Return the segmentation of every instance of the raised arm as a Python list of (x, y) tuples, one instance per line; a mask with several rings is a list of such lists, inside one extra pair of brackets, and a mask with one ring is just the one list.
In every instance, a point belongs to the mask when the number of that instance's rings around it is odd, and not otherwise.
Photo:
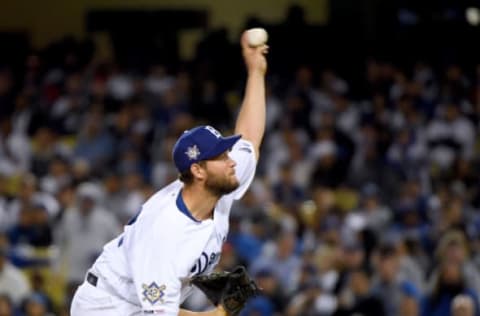
[(235, 129), (235, 134), (241, 134), (243, 139), (250, 141), (254, 147), (257, 159), (259, 154), (259, 148), (262, 141), (265, 129), (266, 113), (265, 78), (267, 67), (267, 62), (265, 56), (268, 50), (268, 46), (264, 45), (256, 47), (250, 47), (247, 42), (247, 37), (244, 31), (241, 40), (242, 52), (248, 75), (245, 90), (243, 101), (237, 119)]

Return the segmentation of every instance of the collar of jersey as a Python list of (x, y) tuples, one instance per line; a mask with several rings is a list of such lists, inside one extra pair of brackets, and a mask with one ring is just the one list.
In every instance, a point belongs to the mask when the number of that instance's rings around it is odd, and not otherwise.
[(176, 202), (177, 208), (184, 214), (192, 220), (197, 223), (198, 223), (202, 222), (194, 218), (189, 210), (186, 205), (182, 197), (182, 191), (181, 189), (177, 197)]

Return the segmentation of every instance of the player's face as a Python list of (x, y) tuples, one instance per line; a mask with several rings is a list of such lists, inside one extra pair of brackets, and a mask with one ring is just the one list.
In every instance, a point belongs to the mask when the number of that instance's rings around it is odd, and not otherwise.
[(239, 184), (238, 180), (235, 174), (235, 167), (236, 163), (229, 157), (228, 152), (225, 152), (220, 155), (212, 159), (207, 160), (206, 163), (205, 168), (207, 172), (207, 178), (205, 183), (205, 187), (211, 192), (215, 195), (220, 196), (231, 192), (238, 188)]

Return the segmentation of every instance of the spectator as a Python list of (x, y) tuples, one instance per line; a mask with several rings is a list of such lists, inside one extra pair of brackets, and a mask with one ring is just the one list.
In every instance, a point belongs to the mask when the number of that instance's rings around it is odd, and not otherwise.
[(260, 295), (250, 300), (240, 314), (242, 316), (252, 316), (256, 315), (261, 316), (269, 316), (276, 315), (284, 310), (285, 302), (285, 298), (279, 288), (279, 284), (271, 269), (267, 268), (257, 272), (255, 278), (258, 285), (262, 290)]
[[(250, 224), (250, 229), (247, 229), (241, 225), (241, 218), (235, 212), (231, 217), (231, 229), (228, 238), (228, 240), (234, 248), (240, 262), (248, 266), (261, 254), (265, 230), (268, 230), (268, 219), (260, 214), (254, 217)], [(251, 193), (247, 193), (248, 197)]]
[[(445, 233), (438, 243), (436, 252), (438, 263), (449, 262), (459, 267), (462, 271), (460, 275), (462, 276), (466, 287), (471, 288), (478, 295), (480, 288), (480, 273), (472, 261), (469, 256), (467, 241), (464, 234), (461, 231), (453, 230)], [(429, 281), (430, 291), (434, 291), (434, 285), (437, 281), (439, 272), (437, 267), (432, 273), (432, 275)]]
[(20, 180), (20, 185), (16, 194), (15, 198), (12, 199), (6, 204), (8, 225), (11, 227), (14, 225), (18, 224), (18, 222), (21, 210), (31, 208), (32, 205), (39, 206), (41, 205), (47, 215), (48, 219), (54, 218), (58, 215), (59, 207), (55, 198), (49, 192), (41, 191), (38, 187), (38, 181), (36, 176), (32, 174), (25, 174)]
[(278, 181), (274, 184), (272, 189), (274, 194), (274, 199), (284, 207), (287, 208), (294, 208), (298, 207), (299, 203), (304, 199), (304, 193), (301, 187), (294, 183), (294, 180), (292, 166), (288, 161), (280, 166), (280, 177)]
[(83, 282), (85, 272), (101, 251), (104, 244), (115, 237), (119, 233), (120, 226), (113, 214), (101, 207), (101, 190), (95, 183), (82, 183), (77, 190), (77, 200), (72, 208), (66, 210), (64, 215), (58, 226), (57, 237), (57, 242), (60, 247), (64, 262), (68, 268), (68, 273), (66, 277), (69, 291), (75, 290), (77, 286)]
[(82, 73), (73, 73), (62, 79), (65, 80), (64, 90), (60, 96), (53, 102), (49, 117), (49, 119), (56, 130), (56, 131), (62, 135), (73, 135), (82, 125), (82, 117), (87, 107), (87, 100), (84, 89), (82, 85)]
[[(324, 313), (329, 314), (335, 310), (336, 306), (336, 299), (329, 294), (322, 296), (322, 292), (320, 286), (313, 280), (307, 287), (300, 289), (297, 294), (292, 297), (286, 309), (286, 316), (307, 315), (305, 316), (321, 315)], [(318, 305), (317, 300), (321, 300)]]
[(309, 143), (308, 135), (304, 130), (293, 128), (287, 119), (283, 118), (278, 130), (273, 131), (271, 135), (265, 140), (265, 145), (263, 149), (264, 154), (268, 163), (265, 167), (268, 179), (271, 183), (275, 183), (279, 181), (280, 168), (283, 163), (288, 163), (292, 164), (292, 169), (294, 170), (295, 182), (305, 189), (308, 185), (310, 173), (311, 163), (306, 155), (306, 148)]
[(113, 140), (109, 132), (105, 128), (104, 124), (105, 118), (102, 109), (97, 108), (88, 112), (83, 125), (80, 131), (73, 153), (76, 158), (84, 161), (88, 161), (90, 168), (98, 172), (99, 172), (110, 163), (110, 159), (112, 159), (113, 149)]
[(31, 150), (29, 140), (26, 135), (13, 132), (12, 120), (11, 117), (6, 117), (0, 117), (0, 172), (7, 175), (13, 176), (29, 171), (31, 160)]
[(363, 222), (366, 229), (370, 229), (378, 236), (385, 232), (387, 230), (392, 219), (392, 212), (387, 205), (381, 202), (381, 195), (380, 188), (374, 183), (366, 183), (361, 190), (360, 203), (358, 211), (348, 214), (345, 222), (353, 221), (355, 220)]
[(5, 235), (0, 233), (0, 294), (6, 295), (11, 298), (14, 305), (20, 304), (23, 299), (30, 293), (30, 285), (28, 281), (23, 272), (11, 264), (7, 256), (8, 246), (8, 241)]
[(351, 274), (357, 270), (365, 268), (367, 263), (367, 257), (363, 245), (356, 241), (344, 241), (341, 250), (339, 251), (340, 255), (337, 269), (338, 277), (334, 290), (336, 294), (340, 294), (345, 291), (350, 287)]
[(52, 228), (50, 224), (48, 214), (44, 205), (37, 203), (39, 204), (27, 205), (21, 210), (18, 223), (9, 230), (9, 238), (12, 246), (15, 247), (27, 246), (34, 247), (48, 247), (53, 243)]
[(463, 157), (468, 159), (472, 157), (472, 151), (475, 138), (475, 134), (473, 125), (462, 113), (458, 104), (449, 102), (441, 107), (437, 118), (433, 119), (429, 124), (427, 128), (427, 138), (430, 154), (430, 158), (434, 164), (438, 166), (441, 170), (445, 170), (452, 166), (456, 156)]
[[(334, 316), (344, 316), (356, 314), (374, 316), (381, 316), (386, 315), (381, 300), (370, 292), (370, 280), (369, 275), (365, 269), (356, 269), (351, 272), (349, 280), (348, 292), (346, 291), (340, 295), (339, 306), (333, 315)], [(348, 298), (345, 296), (352, 296)]]
[(61, 159), (62, 154), (67, 154), (68, 152), (63, 143), (59, 140), (58, 135), (50, 126), (40, 126), (35, 132), (32, 138), (32, 153), (31, 170), (36, 176), (42, 177), (46, 175), (49, 171), (52, 172), (52, 160), (56, 163), (58, 163), (57, 159)]
[(289, 231), (281, 231), (278, 235), (272, 248), (274, 249), (268, 249), (268, 245), (264, 245), (262, 254), (252, 262), (250, 269), (252, 274), (257, 274), (262, 269), (269, 267), (273, 268), (273, 273), (278, 280), (281, 287), (285, 294), (291, 293), (296, 289), (301, 266), (301, 258), (295, 253), (297, 240), (295, 234)]
[(51, 193), (52, 194), (56, 194), (60, 189), (69, 184), (73, 181), (71, 173), (71, 165), (67, 158), (60, 156), (56, 156), (48, 160), (48, 166), (46, 171), (44, 175), (40, 180), (39, 186), (42, 191)]
[(402, 279), (400, 273), (400, 259), (398, 254), (396, 248), (388, 244), (380, 246), (374, 266), (376, 272), (372, 278), (372, 294), (380, 298), (386, 312), (385, 314), (391, 316), (396, 316), (400, 314), (402, 301), (405, 287), (414, 289), (414, 291), (419, 291), (411, 281)]
[(480, 311), (478, 302), (478, 294), (471, 288), (467, 287), (464, 278), (461, 267), (453, 262), (445, 260), (447, 261), (441, 263), (439, 272), (434, 284), (434, 288), (427, 296), (422, 308), (422, 316), (446, 316), (450, 315), (452, 302), (456, 296), (461, 294), (469, 296), (474, 303), (474, 309), (475, 311), (474, 315), (480, 315)]

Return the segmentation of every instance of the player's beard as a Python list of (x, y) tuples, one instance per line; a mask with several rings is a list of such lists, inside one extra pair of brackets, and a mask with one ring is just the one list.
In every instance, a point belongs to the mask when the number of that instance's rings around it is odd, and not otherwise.
[(219, 197), (223, 195), (228, 194), (232, 192), (239, 187), (239, 183), (235, 176), (227, 177), (221, 177), (210, 173), (205, 183), (205, 186), (208, 191), (214, 195)]

